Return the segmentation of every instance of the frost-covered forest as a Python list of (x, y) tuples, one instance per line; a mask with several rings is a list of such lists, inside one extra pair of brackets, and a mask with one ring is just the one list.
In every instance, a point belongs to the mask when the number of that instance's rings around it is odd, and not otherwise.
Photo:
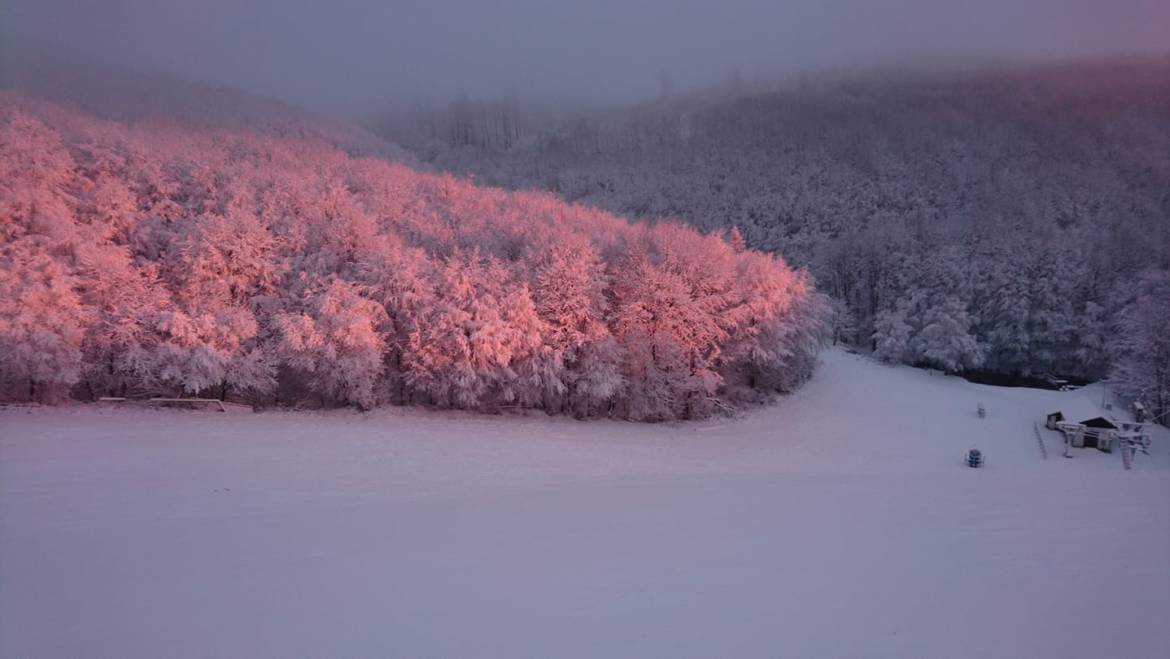
[(637, 224), (539, 192), (514, 193), (414, 170), (379, 158), (355, 157), (322, 140), (281, 131), (217, 127), (174, 120), (112, 121), (8, 92), (0, 98), (0, 380), (5, 400), (191, 394), (242, 399), (268, 405), (419, 404), (489, 411), (516, 405), (578, 415), (653, 420), (695, 417), (795, 388), (810, 375), (829, 309), (806, 276), (776, 256), (747, 250), (736, 232), (703, 235), (678, 223)]
[[(654, 419), (700, 416), (771, 391), (789, 391), (808, 375), (821, 334), (889, 361), (934, 367), (978, 378), (1108, 380), (1166, 419), (1170, 401), (1170, 60), (1100, 60), (1063, 65), (810, 78), (772, 86), (730, 78), (722, 87), (622, 109), (577, 112), (529, 110), (513, 95), (395, 114), (377, 128), (386, 141), (341, 122), (320, 120), (282, 104), (174, 79), (94, 74), (100, 85), (67, 70), (9, 82), (73, 109), (15, 94), (4, 97), (3, 286), (4, 398), (198, 393), (286, 405), (417, 403), (487, 410), (519, 405), (575, 414)], [(633, 226), (592, 207), (648, 223)], [(420, 174), (424, 166), (456, 175)]]
[(606, 112), (528, 112), (513, 95), (480, 102), (462, 97), (445, 107), (420, 108), (384, 118), (379, 130), (439, 168), (512, 188), (536, 188), (637, 218), (674, 217), (713, 233), (736, 227), (752, 248), (774, 252), (814, 273), (818, 288), (833, 298), (833, 340), (869, 349), (883, 359), (981, 376), (1000, 375), (1091, 380), (1109, 377), (1124, 394), (1143, 398), (1166, 414), (1170, 400), (1170, 59), (1090, 60), (1071, 64), (812, 78), (774, 85), (748, 84), (734, 75), (720, 88), (674, 98), (665, 93), (657, 102)]

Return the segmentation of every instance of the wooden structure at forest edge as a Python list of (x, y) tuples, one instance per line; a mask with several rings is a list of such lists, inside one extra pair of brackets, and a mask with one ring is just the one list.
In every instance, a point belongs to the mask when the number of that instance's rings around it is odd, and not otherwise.
[(146, 399), (130, 399), (123, 397), (102, 397), (97, 400), (103, 403), (126, 403), (144, 405), (171, 406), (188, 406), (198, 408), (209, 408), (223, 413), (232, 412), (254, 412), (254, 407), (247, 405), (223, 401), (211, 398), (170, 398), (158, 397)]
[(1096, 448), (1105, 452), (1111, 452), (1117, 437), (1118, 423), (1087, 402), (1080, 403), (1072, 401), (1068, 401), (1062, 404), (1061, 409), (1047, 415), (1046, 425), (1048, 429), (1063, 432), (1067, 445), (1078, 448)]
[[(1143, 423), (1138, 421), (1129, 422), (1118, 420), (1085, 403), (1070, 402), (1057, 411), (1047, 415), (1046, 428), (1063, 433), (1065, 440), (1064, 457), (1073, 457), (1069, 452), (1069, 447), (1094, 448), (1112, 454), (1114, 446), (1120, 447), (1124, 469), (1132, 470), (1135, 454), (1139, 451), (1149, 456), (1151, 438)], [(1034, 424), (1036, 435), (1041, 447), (1042, 453), (1046, 453), (1038, 427)]]

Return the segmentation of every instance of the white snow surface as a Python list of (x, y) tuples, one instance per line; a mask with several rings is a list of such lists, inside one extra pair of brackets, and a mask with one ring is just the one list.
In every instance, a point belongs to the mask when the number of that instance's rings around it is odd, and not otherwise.
[[(1170, 432), (1157, 428), (1151, 457), (1138, 454), (1133, 471), (1123, 471), (1120, 455), (1080, 449), (1064, 460), (1058, 435), (1040, 428), (1050, 454), (1043, 460), (1031, 425), (1070, 399), (1100, 405), (1101, 389), (1062, 392), (990, 387), (829, 350), (812, 381), (792, 396), (734, 419), (664, 425), (390, 409), (368, 414), (341, 411), (238, 414), (84, 407), (0, 409), (0, 653), (2, 657), (635, 657), (1170, 658)], [(984, 469), (963, 467), (962, 454), (973, 446), (986, 452)]]

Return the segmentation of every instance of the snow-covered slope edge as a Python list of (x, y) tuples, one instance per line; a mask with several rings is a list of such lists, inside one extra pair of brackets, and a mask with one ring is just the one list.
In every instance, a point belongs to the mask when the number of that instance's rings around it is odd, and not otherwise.
[[(7, 656), (359, 656), (766, 657), (1162, 657), (1170, 650), (1170, 633), (1160, 623), (1170, 606), (1170, 528), (1165, 522), (1170, 490), (1170, 433), (1157, 428), (1153, 450), (1126, 473), (1118, 456), (1087, 450), (1062, 460), (1050, 433), (1048, 460), (1040, 455), (1031, 424), (1064, 400), (1098, 401), (1097, 393), (992, 388), (830, 351), (811, 381), (794, 395), (733, 421), (649, 426), (618, 422), (441, 414), (415, 410), (237, 415), (68, 408), (0, 410), (0, 654)], [(974, 471), (960, 465), (961, 451), (974, 446), (987, 451), (988, 467)]]

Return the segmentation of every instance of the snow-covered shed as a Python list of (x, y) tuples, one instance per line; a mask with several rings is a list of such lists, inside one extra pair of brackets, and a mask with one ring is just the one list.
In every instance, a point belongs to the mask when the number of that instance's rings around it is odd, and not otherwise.
[(1047, 415), (1046, 425), (1049, 429), (1063, 431), (1072, 446), (1083, 448), (1097, 448), (1108, 451), (1112, 449), (1113, 440), (1119, 426), (1111, 417), (1086, 398), (1071, 398), (1062, 402), (1059, 409)]

